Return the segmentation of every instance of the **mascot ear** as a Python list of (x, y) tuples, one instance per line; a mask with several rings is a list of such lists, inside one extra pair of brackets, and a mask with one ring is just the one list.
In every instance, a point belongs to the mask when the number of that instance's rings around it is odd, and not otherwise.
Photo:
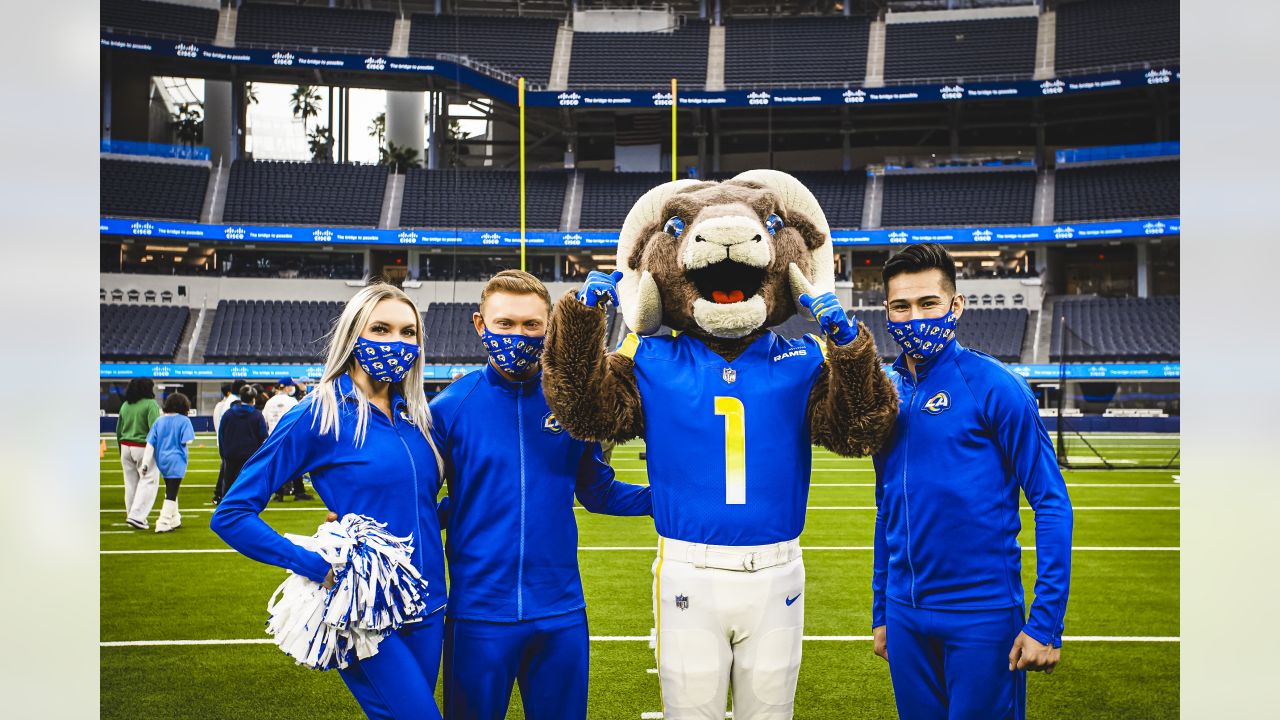
[(669, 198), (688, 186), (702, 184), (700, 180), (684, 179), (665, 183), (651, 189), (639, 198), (628, 213), (621, 229), (617, 251), (617, 269), (623, 273), (618, 288), (621, 302), (620, 308), (627, 326), (633, 331), (641, 335), (653, 333), (662, 325), (662, 299), (657, 283), (649, 272), (629, 264), (636, 247), (642, 247), (655, 227), (660, 228), (665, 221), (660, 215)]
[[(802, 292), (813, 294), (835, 291), (833, 247), (829, 225), (819, 204), (810, 190), (796, 178), (784, 172), (767, 169), (757, 169), (740, 173), (732, 179), (756, 183), (770, 190), (778, 197), (784, 211), (798, 212), (811, 222), (823, 238), (822, 244), (810, 251), (812, 277), (807, 278), (810, 287), (803, 287), (796, 281), (806, 279), (798, 270), (789, 270), (800, 278), (790, 277), (794, 298)], [(808, 311), (796, 301), (797, 311), (804, 316), (808, 316)]]

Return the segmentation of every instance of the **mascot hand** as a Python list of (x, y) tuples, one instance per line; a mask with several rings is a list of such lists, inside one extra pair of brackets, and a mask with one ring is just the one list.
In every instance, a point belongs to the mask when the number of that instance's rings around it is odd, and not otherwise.
[(580, 301), (589, 307), (600, 307), (603, 303), (612, 302), (615, 306), (620, 304), (617, 288), (617, 283), (623, 276), (622, 272), (618, 271), (608, 274), (598, 271), (591, 271), (588, 275), (584, 284), (577, 296)]
[(856, 339), (858, 332), (857, 327), (842, 307), (837, 296), (834, 292), (827, 292), (814, 297), (806, 293), (799, 296), (799, 303), (810, 311), (820, 325), (822, 331), (838, 345), (846, 345)]

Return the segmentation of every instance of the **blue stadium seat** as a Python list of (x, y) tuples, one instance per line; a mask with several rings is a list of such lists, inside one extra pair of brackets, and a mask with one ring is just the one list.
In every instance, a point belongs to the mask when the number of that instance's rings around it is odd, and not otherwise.
[(727, 87), (778, 86), (803, 83), (862, 83), (865, 73), (870, 22), (864, 17), (836, 17), (817, 17), (725, 18), (725, 82)]
[(386, 166), (295, 162), (237, 160), (232, 164), (224, 212), (225, 222), (259, 222), (281, 224), (310, 223), (344, 226), (376, 227), (379, 222), (387, 176)]
[(1176, 296), (1148, 298), (1103, 298), (1087, 296), (1059, 298), (1053, 310), (1050, 361), (1085, 362), (1113, 360), (1130, 361), (1156, 361), (1177, 360), (1180, 350), (1180, 298)]
[(1176, 160), (1060, 167), (1055, 173), (1055, 222), (1089, 220), (1175, 216), (1180, 213), (1180, 162)]
[[(519, 174), (509, 171), (455, 169), (438, 170), (411, 169), (406, 176), (400, 223), (402, 227), (448, 229), (510, 229), (519, 227)], [(564, 171), (531, 171), (526, 173), (526, 228), (553, 231), (559, 228), (567, 177)]]
[(672, 77), (676, 77), (681, 88), (698, 89), (705, 87), (709, 25), (706, 21), (692, 20), (670, 32), (579, 32), (574, 34), (568, 84), (570, 88), (609, 87), (667, 87)]
[(883, 179), (883, 199), (881, 225), (887, 227), (968, 225), (1028, 224), (1032, 221), (1036, 180), (1034, 168), (1016, 168), (1007, 170), (972, 172), (946, 171), (938, 172), (886, 173)]
[(103, 30), (116, 33), (164, 37), (211, 42), (216, 36), (219, 13), (216, 9), (166, 2), (150, 2), (143, 0), (100, 0), (100, 25)]
[(559, 22), (555, 20), (524, 17), (434, 15), (420, 13), (412, 15), (409, 48), (409, 55), (434, 58), (441, 54), (454, 55), (489, 65), (512, 75), (523, 76), (530, 82), (545, 84), (549, 80)]
[(1179, 4), (1177, 0), (1059, 0), (1056, 10), (1056, 31), (1055, 66), (1059, 74), (1091, 69), (1104, 70), (1116, 66), (1136, 66), (1177, 64), (1180, 57), (1179, 31), (1180, 27)]
[(209, 177), (209, 167), (195, 164), (102, 158), (100, 162), (100, 212), (104, 215), (120, 217), (155, 218), (196, 221), (200, 218)]
[(100, 357), (104, 360), (147, 362), (168, 362), (173, 360), (189, 317), (189, 310), (185, 307), (123, 304), (100, 304)]
[(884, 75), (887, 82), (975, 80), (985, 76), (1030, 78), (1034, 70), (1038, 20), (1034, 17), (886, 24)]
[(236, 29), (236, 47), (261, 47), (318, 51), (347, 51), (384, 55), (390, 51), (396, 15), (391, 12), (379, 11), (295, 6), (261, 3), (245, 3), (238, 9)]

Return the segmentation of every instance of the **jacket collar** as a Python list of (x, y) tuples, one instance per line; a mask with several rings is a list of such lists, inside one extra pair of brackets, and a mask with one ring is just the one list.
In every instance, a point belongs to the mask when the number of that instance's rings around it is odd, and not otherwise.
[(963, 348), (958, 339), (956, 338), (949, 342), (938, 355), (926, 361), (916, 363), (916, 376), (913, 382), (911, 372), (906, 361), (905, 353), (900, 353), (892, 367), (908, 382), (918, 383), (923, 381), (933, 369), (950, 363)]
[[(348, 373), (344, 373), (335, 380), (335, 391), (338, 399), (348, 402), (354, 403), (358, 401), (353, 381)], [(402, 393), (398, 389), (392, 388), (391, 393), (391, 404), (393, 412), (397, 415), (406, 410), (407, 406)]]
[(503, 376), (491, 363), (486, 361), (483, 372), (487, 382), (496, 388), (510, 394), (528, 395), (541, 390), (541, 383), (542, 369), (540, 364), (537, 372), (529, 378), (519, 381), (512, 381)]

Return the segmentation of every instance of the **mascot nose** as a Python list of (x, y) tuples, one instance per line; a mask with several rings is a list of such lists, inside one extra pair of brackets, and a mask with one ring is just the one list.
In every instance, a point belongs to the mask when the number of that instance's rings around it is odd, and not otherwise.
[[(746, 241), (736, 240), (732, 238), (716, 238), (712, 240), (722, 245), (732, 245), (737, 244), (740, 242), (758, 242), (762, 240), (761, 235), (757, 233), (753, 237)], [(699, 234), (695, 236), (695, 242), (708, 242), (708, 239)]]

